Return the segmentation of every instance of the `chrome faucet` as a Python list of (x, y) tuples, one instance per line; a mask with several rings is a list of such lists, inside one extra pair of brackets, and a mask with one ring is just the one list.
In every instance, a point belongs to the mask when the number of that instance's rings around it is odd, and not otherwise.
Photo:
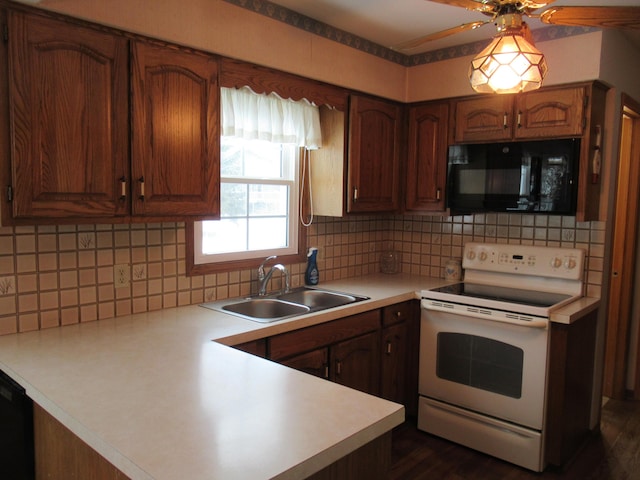
[(279, 270), (284, 277), (284, 285), (281, 293), (287, 293), (290, 289), (290, 276), (289, 272), (285, 266), (281, 264), (276, 264), (265, 274), (264, 266), (266, 262), (272, 259), (276, 259), (276, 256), (269, 256), (262, 262), (258, 269), (258, 280), (259, 288), (258, 295), (262, 296), (266, 295), (266, 291), (267, 285), (273, 274), (275, 270)]

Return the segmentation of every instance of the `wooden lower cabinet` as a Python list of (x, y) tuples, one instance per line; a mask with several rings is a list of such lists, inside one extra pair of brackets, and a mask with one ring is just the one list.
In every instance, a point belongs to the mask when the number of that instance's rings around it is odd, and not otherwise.
[(382, 308), (381, 362), (380, 369), (381, 386), (380, 397), (405, 405), (407, 416), (417, 416), (418, 381), (419, 331), (420, 306), (418, 301), (408, 301)]
[(129, 478), (79, 438), (50, 415), (41, 407), (34, 403), (34, 436), (35, 446), (36, 480), (129, 480)]
[(269, 358), (279, 363), (328, 380), (405, 405), (408, 415), (417, 416), (418, 355), (419, 321), (419, 301), (407, 301), (383, 308), (274, 336), (269, 338)]
[(267, 355), (266, 339), (259, 339), (257, 340), (251, 341), (236, 345), (233, 345), (233, 348), (261, 357), (265, 358)]
[(597, 309), (583, 318), (571, 324), (552, 323), (550, 331), (549, 372), (548, 383), (545, 458), (549, 464), (557, 466), (566, 465), (592, 433), (590, 422), (595, 361), (594, 354), (596, 345)]
[(307, 480), (354, 480), (358, 479), (375, 480), (388, 480), (391, 467), (391, 456), (392, 436), (391, 432), (388, 432), (375, 439), (323, 469), (315, 474), (310, 476)]
[(270, 359), (299, 370), (375, 395), (379, 395), (379, 352), (380, 310), (373, 310), (341, 319), (289, 332), (269, 338)]
[(320, 349), (314, 350), (297, 355), (278, 362), (279, 363), (312, 375), (322, 378), (329, 379), (329, 348), (322, 348)]
[(335, 382), (373, 395), (380, 395), (379, 356), (379, 335), (377, 331), (338, 343), (330, 348), (330, 379)]

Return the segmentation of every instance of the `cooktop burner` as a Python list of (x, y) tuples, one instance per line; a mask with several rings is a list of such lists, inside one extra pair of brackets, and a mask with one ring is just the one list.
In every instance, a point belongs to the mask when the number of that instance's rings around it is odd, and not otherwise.
[[(463, 282), (432, 289), (429, 291), (464, 297), (485, 299), (499, 302), (503, 302), (538, 307), (548, 308), (565, 301), (572, 297), (571, 295), (528, 290), (513, 288)], [(457, 301), (464, 301), (460, 299)]]

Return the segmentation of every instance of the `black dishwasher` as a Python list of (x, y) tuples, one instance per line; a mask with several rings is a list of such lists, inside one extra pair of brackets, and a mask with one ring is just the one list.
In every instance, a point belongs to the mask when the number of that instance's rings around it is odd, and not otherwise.
[(24, 389), (0, 370), (0, 478), (16, 480), (34, 480), (35, 476), (34, 457), (33, 408), (33, 402), (26, 394)]

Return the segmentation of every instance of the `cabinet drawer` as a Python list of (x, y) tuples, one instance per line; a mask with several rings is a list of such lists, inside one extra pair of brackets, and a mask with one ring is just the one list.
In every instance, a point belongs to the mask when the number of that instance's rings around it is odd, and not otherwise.
[(316, 349), (375, 330), (380, 329), (380, 309), (371, 311), (326, 323), (278, 335), (270, 338), (270, 358), (274, 360), (282, 359), (300, 353)]
[(382, 321), (383, 326), (392, 325), (396, 323), (402, 322), (413, 317), (413, 313), (415, 308), (415, 301), (408, 301), (388, 306), (383, 308)]

